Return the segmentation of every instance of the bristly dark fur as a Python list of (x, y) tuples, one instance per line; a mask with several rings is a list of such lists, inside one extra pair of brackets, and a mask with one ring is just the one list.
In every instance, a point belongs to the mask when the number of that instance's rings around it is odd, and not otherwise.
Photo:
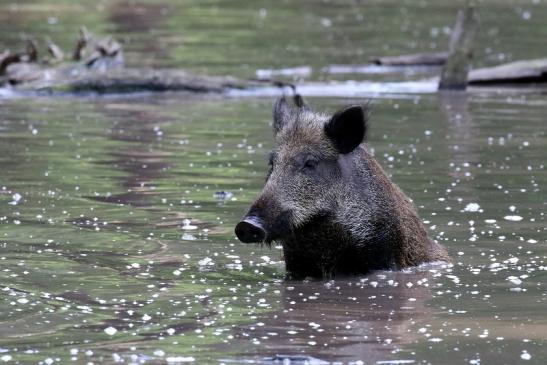
[(271, 163), (271, 169), (262, 192), (252, 206), (248, 215), (261, 218), (266, 232), (266, 243), (279, 242), (283, 247), (287, 271), (291, 277), (330, 277), (338, 275), (360, 274), (379, 269), (400, 269), (432, 261), (449, 261), (449, 257), (444, 247), (431, 240), (411, 201), (388, 177), (369, 152), (363, 142), (366, 138), (368, 107), (355, 105), (343, 109), (331, 116), (313, 112), (299, 95), (294, 97), (295, 108), (283, 97), (275, 103), (273, 112), (275, 143)]

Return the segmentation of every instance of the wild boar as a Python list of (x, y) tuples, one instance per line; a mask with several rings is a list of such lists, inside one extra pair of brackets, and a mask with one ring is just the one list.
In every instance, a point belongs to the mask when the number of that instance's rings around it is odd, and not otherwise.
[(331, 116), (313, 112), (297, 94), (293, 108), (284, 96), (275, 102), (273, 110), (273, 126), (275, 145), (270, 155), (268, 172), (264, 188), (244, 218), (235, 227), (236, 236), (244, 243), (281, 243), (288, 277), (294, 278), (311, 277), (328, 278), (338, 275), (364, 274), (372, 270), (396, 270), (433, 261), (450, 261), (445, 248), (428, 237), (426, 230), (412, 202), (389, 178), (367, 149), (365, 143), (368, 127), (368, 110), (366, 106), (354, 105), (343, 108)]

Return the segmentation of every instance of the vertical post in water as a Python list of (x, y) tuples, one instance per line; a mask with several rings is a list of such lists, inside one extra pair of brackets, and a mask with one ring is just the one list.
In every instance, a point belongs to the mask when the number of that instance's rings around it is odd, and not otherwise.
[(469, 69), (469, 62), (472, 56), (473, 44), (478, 24), (478, 17), (473, 5), (468, 5), (465, 9), (458, 12), (457, 18), (449, 42), (449, 56), (443, 68), (439, 85), (439, 90), (465, 90), (467, 85), (467, 77)]

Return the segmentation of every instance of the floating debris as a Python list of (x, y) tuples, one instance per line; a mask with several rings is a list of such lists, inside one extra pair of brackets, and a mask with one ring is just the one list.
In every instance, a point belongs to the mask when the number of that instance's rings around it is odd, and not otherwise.
[(22, 91), (46, 90), (50, 92), (71, 92), (122, 93), (144, 91), (182, 91), (198, 93), (210, 92), (219, 93), (234, 89), (253, 88), (264, 84), (257, 81), (238, 79), (227, 76), (202, 76), (181, 70), (165, 69), (135, 69), (125, 68), (122, 43), (109, 36), (97, 40), (86, 28), (82, 27), (72, 55), (72, 62), (60, 62), (65, 59), (63, 51), (48, 38), (47, 43), (47, 51), (50, 55), (41, 62), (38, 57), (38, 49), (35, 40), (28, 39), (26, 48), (23, 52), (14, 53), (6, 50), (0, 54), (0, 86), (11, 85)]
[(232, 192), (226, 191), (218, 191), (214, 193), (214, 198), (218, 200), (222, 200), (222, 201), (231, 199), (232, 198), (234, 194)]
[(329, 364), (329, 362), (318, 359), (311, 356), (303, 355), (287, 355), (279, 354), (272, 357), (266, 357), (261, 360), (264, 362), (272, 363), (293, 364), (319, 365), (324, 365)]

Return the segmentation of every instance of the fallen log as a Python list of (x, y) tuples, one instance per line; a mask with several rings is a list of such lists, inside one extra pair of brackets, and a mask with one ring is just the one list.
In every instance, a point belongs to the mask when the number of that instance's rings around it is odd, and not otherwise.
[(470, 71), (468, 78), (468, 83), (472, 85), (514, 84), (517, 83), (542, 83), (547, 82), (547, 58), (542, 59), (522, 60), (513, 62), (493, 67), (482, 68)]
[(72, 56), (75, 61), (62, 63), (65, 53), (48, 38), (47, 45), (50, 57), (42, 62), (38, 62), (38, 53), (36, 42), (29, 38), (25, 52), (13, 54), (8, 51), (0, 54), (0, 85), (10, 85), (13, 90), (58, 93), (118, 93), (137, 92), (182, 91), (197, 93), (220, 93), (232, 89), (250, 88), (261, 85), (257, 82), (238, 79), (227, 76), (214, 76), (196, 75), (186, 71), (173, 69), (124, 68), (124, 63), (122, 45), (110, 36), (98, 40), (83, 26), (80, 30), (80, 35)]
[(79, 67), (63, 67), (42, 69), (39, 77), (36, 76), (36, 70), (32, 69), (32, 77), (26, 77), (25, 82), (16, 85), (15, 90), (26, 91), (34, 91), (52, 93), (99, 93), (103, 94), (111, 93), (146, 92), (171, 91), (184, 91), (196, 93), (222, 93), (231, 89), (238, 89), (255, 87), (262, 84), (251, 81), (243, 80), (228, 76), (214, 76), (196, 75), (186, 71), (170, 69), (144, 69), (130, 68), (116, 69), (105, 71), (95, 70)]
[(0, 76), (4, 75), (7, 71), (9, 66), (16, 63), (21, 62), (23, 55), (19, 53), (13, 54), (8, 50), (5, 50), (4, 52), (0, 54)]
[(376, 65), (389, 66), (438, 66), (443, 65), (446, 61), (448, 57), (448, 52), (435, 52), (431, 53), (420, 53), (396, 56), (378, 57), (374, 57), (370, 59), (370, 62)]

